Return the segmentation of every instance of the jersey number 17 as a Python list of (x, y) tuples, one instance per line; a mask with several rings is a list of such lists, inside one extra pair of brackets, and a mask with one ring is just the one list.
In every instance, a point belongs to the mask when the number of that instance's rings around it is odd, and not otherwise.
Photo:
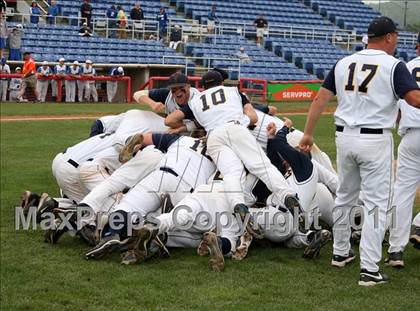
[[(361, 68), (361, 72), (369, 71), (369, 73), (366, 77), (358, 87), (358, 91), (362, 93), (367, 93), (368, 91), (368, 86), (371, 81), (375, 75), (377, 71), (378, 67), (378, 65), (367, 64), (363, 64)], [(345, 90), (348, 91), (355, 91), (354, 78), (355, 73), (356, 69), (356, 63), (354, 62), (348, 66), (349, 73), (347, 85), (345, 86)]]

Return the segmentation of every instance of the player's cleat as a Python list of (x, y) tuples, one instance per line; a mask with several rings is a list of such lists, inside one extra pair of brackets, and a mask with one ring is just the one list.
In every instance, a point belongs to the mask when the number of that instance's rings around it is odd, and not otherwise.
[(374, 286), (380, 284), (386, 283), (389, 281), (389, 277), (385, 274), (383, 274), (380, 272), (370, 272), (363, 268), (360, 272), (360, 278), (358, 284), (361, 286)]
[(140, 229), (135, 231), (134, 234), (137, 238), (137, 240), (133, 250), (134, 250), (135, 259), (131, 257), (133, 257), (133, 252), (129, 252), (131, 261), (124, 257), (121, 263), (126, 265), (144, 262), (146, 259), (150, 257), (150, 245), (157, 235), (158, 231), (157, 229), (151, 229), (147, 224)]
[(58, 208), (58, 202), (52, 198), (46, 193), (43, 193), (39, 199), (39, 203), (37, 209), (37, 214), (36, 219), (37, 223), (41, 222), (43, 218), (43, 214), (46, 213), (52, 212), (55, 210), (54, 209)]
[(235, 205), (234, 209), (234, 213), (239, 215), (244, 224), (246, 229), (254, 238), (258, 239), (262, 239), (264, 238), (263, 231), (259, 224), (254, 222), (253, 218), (249, 211), (249, 208), (244, 204), (240, 203)]
[(134, 150), (137, 145), (141, 145), (143, 143), (143, 139), (144, 139), (142, 134), (137, 133), (130, 137), (128, 141), (121, 151), (119, 155), (119, 160), (121, 163), (125, 163), (130, 160), (133, 156)]
[(90, 246), (94, 246), (99, 243), (98, 242), (96, 232), (96, 227), (91, 225), (84, 225), (77, 233), (77, 235), (85, 242)]
[(341, 268), (352, 262), (355, 258), (356, 256), (351, 248), (347, 256), (333, 255), (331, 263), (332, 266)]
[(116, 250), (119, 249), (120, 243), (120, 239), (118, 234), (114, 234), (114, 235), (107, 236), (102, 238), (98, 244), (92, 249), (85, 254), (86, 259), (100, 259), (104, 257), (108, 254), (111, 253)]
[(303, 255), (303, 258), (312, 259), (318, 256), (321, 249), (331, 240), (332, 236), (331, 232), (327, 230), (323, 229), (316, 232), (311, 233), (308, 239), (310, 241), (309, 245), (305, 248)]
[(235, 260), (240, 261), (244, 259), (247, 256), (249, 248), (253, 240), (253, 237), (249, 232), (245, 231), (243, 235), (240, 238), (240, 244), (236, 249), (236, 250), (232, 256), (232, 259)]
[(385, 265), (390, 266), (396, 268), (404, 268), (403, 253), (402, 251), (399, 252), (394, 252), (388, 253), (388, 257), (385, 260)]
[(410, 241), (416, 249), (420, 249), (420, 227), (416, 227), (415, 229), (415, 233), (414, 234), (410, 236)]
[(208, 245), (204, 239), (202, 239), (197, 249), (197, 254), (202, 257), (207, 256), (210, 254)]
[(209, 265), (212, 270), (216, 272), (222, 272), (224, 269), (224, 257), (220, 248), (217, 236), (214, 232), (207, 232), (203, 234), (203, 239), (208, 246), (210, 256)]
[(23, 212), (24, 215), (27, 216), (29, 211), (30, 207), (35, 206), (36, 208), (39, 204), (40, 197), (38, 194), (30, 192), (31, 191), (24, 191), (22, 195), (21, 196), (21, 205)]
[(59, 219), (55, 219), (54, 223), (54, 227), (49, 229), (44, 232), (44, 241), (47, 243), (52, 244), (56, 244), (63, 234), (68, 231), (67, 225), (62, 228), (59, 228), (62, 223), (63, 222)]

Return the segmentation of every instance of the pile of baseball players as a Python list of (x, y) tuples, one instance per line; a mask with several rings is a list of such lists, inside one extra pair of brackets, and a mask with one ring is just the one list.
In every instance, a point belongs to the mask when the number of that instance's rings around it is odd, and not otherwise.
[[(276, 118), (274, 107), (254, 104), (236, 88), (222, 85), (228, 74), (217, 68), (204, 74), (201, 81), (203, 92), (191, 87), (187, 77), (180, 72), (170, 76), (168, 88), (139, 91), (133, 97), (141, 105), (148, 106), (152, 111), (134, 109), (115, 116), (106, 116), (94, 122), (89, 138), (59, 153), (53, 160), (52, 169), (63, 198), (53, 198), (45, 193), (40, 196), (29, 191), (23, 193), (22, 203), (25, 213), (35, 212), (38, 223), (46, 225), (44, 236), (46, 242), (54, 244), (66, 233), (74, 234), (93, 247), (85, 254), (87, 260), (99, 260), (114, 252), (122, 252), (122, 264), (138, 264), (157, 256), (163, 258), (170, 256), (169, 249), (177, 247), (196, 248), (199, 256), (209, 256), (209, 265), (215, 271), (223, 271), (226, 259), (244, 260), (253, 241), (264, 239), (292, 248), (304, 248), (303, 257), (310, 259), (317, 257), (324, 246), (334, 237), (332, 266), (344, 267), (356, 258), (349, 241), (359, 235), (361, 266), (359, 285), (370, 286), (387, 282), (389, 277), (378, 271), (385, 231), (389, 226), (390, 236), (387, 264), (396, 267), (403, 266), (402, 253), (409, 240), (413, 203), (417, 186), (420, 182), (420, 111), (408, 105), (420, 107), (420, 90), (404, 63), (392, 57), (398, 37), (394, 22), (381, 16), (369, 25), (369, 45), (367, 49), (340, 60), (331, 71), (311, 106), (304, 133), (294, 128), (291, 120)], [(329, 157), (314, 144), (312, 132), (325, 105), (336, 93), (339, 104), (335, 113), (338, 175), (334, 170)], [(401, 113), (400, 130), (404, 135), (400, 146), (394, 199), (392, 203), (392, 129), (397, 118), (398, 98), (406, 100), (400, 102)], [(416, 247), (420, 248), (419, 219), (418, 215), (414, 223), (417, 228), (411, 239)], [(418, 58), (408, 66), (418, 78), (419, 62)], [(386, 224), (387, 213), (393, 212), (395, 223)]]

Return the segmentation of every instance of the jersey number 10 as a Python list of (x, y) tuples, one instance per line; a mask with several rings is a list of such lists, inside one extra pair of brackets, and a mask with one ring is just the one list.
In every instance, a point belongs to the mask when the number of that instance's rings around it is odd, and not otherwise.
[[(226, 102), (226, 97), (223, 89), (222, 88), (212, 93), (211, 94), (211, 104), (214, 105), (222, 104)], [(207, 102), (207, 98), (206, 95), (208, 94), (205, 94), (200, 97), (201, 101), (202, 99), (203, 106), (202, 111), (205, 111), (209, 109), (210, 107)]]
[[(369, 73), (359, 86), (358, 89), (359, 92), (366, 93), (368, 92), (368, 86), (371, 81), (375, 75), (378, 67), (377, 65), (367, 64), (363, 64), (361, 68), (361, 71), (370, 71)], [(348, 69), (349, 71), (348, 81), (346, 87), (345, 85), (345, 90), (348, 91), (355, 91), (354, 78), (355, 71), (356, 67), (356, 63), (355, 62), (350, 64)]]

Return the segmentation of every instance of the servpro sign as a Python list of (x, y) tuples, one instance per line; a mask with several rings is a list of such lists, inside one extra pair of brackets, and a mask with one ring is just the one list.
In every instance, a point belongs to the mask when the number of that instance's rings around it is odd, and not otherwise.
[(270, 81), (267, 86), (268, 96), (268, 101), (299, 101), (312, 100), (316, 95), (322, 85), (322, 81), (314, 80), (316, 81), (290, 81), (286, 82)]

